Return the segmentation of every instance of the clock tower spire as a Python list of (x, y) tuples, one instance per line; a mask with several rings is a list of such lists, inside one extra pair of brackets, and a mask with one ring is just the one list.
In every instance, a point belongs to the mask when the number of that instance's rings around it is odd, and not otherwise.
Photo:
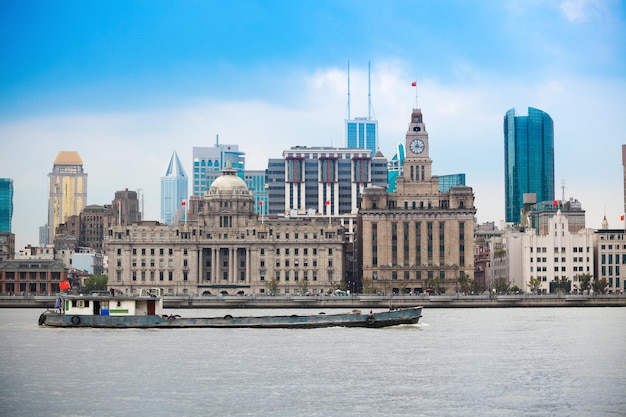
[(416, 182), (427, 182), (431, 180), (431, 169), (432, 161), (429, 156), (429, 141), (427, 132), (423, 121), (421, 109), (414, 109), (412, 112), (408, 130), (406, 134), (406, 154), (404, 162), (404, 173), (405, 181)]

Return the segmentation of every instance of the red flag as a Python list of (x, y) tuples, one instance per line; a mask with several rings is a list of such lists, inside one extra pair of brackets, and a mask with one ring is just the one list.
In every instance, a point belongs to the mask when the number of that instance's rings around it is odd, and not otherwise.
[(260, 201), (259, 200), (258, 205), (263, 205), (263, 203), (264, 202)]
[(121, 206), (121, 202), (119, 199), (117, 202), (117, 206), (120, 207)]
[(181, 206), (184, 206), (182, 207), (186, 206), (186, 200), (184, 200), (181, 202)]
[(325, 203), (325, 205), (330, 205), (330, 200), (327, 200)]
[(558, 206), (558, 200), (554, 200), (553, 202), (553, 206)]
[(625, 215), (623, 215), (625, 214), (621, 215), (620, 220), (623, 221), (625, 220)]
[(66, 280), (59, 282), (59, 287), (61, 291), (65, 290), (70, 289), (70, 285), (69, 280)]
[(416, 87), (417, 84), (415, 80), (414, 82), (411, 83), (411, 86)]

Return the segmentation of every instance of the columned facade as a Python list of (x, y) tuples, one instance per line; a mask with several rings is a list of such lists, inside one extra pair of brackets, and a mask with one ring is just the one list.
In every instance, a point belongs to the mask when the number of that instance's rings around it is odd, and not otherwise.
[(109, 285), (128, 293), (137, 292), (140, 288), (157, 286), (164, 287), (166, 294), (228, 295), (317, 293), (330, 291), (343, 281), (344, 273), (344, 229), (338, 221), (330, 221), (324, 216), (289, 218), (270, 217), (262, 220), (255, 212), (252, 193), (232, 169), (228, 168), (213, 183), (202, 199), (197, 220), (170, 226), (152, 222), (141, 222), (135, 225), (113, 227), (107, 240), (109, 259)]
[(402, 175), (398, 177), (395, 192), (389, 193), (384, 188), (370, 187), (364, 190), (360, 204), (357, 233), (358, 251), (362, 267), (361, 275), (363, 292), (401, 293), (428, 292), (456, 292), (458, 279), (462, 274), (472, 280), (474, 275), (473, 254), (473, 239), (475, 216), (473, 189), (466, 186), (452, 186), (445, 192), (439, 191), (438, 177), (432, 175), (432, 161), (429, 157), (429, 139), (422, 118), (421, 110), (414, 109), (406, 136), (407, 154)]

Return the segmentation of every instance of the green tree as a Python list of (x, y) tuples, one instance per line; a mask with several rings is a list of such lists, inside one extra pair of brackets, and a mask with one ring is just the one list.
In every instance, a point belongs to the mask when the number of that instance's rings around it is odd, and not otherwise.
[(83, 287), (82, 286), (83, 291), (87, 292), (92, 291), (107, 290), (107, 285), (108, 279), (107, 275), (92, 275), (85, 279)]
[(542, 282), (541, 277), (530, 277), (528, 284), (527, 284), (532, 294), (535, 294), (539, 292), (541, 285)]
[(568, 279), (564, 277), (560, 279), (557, 277), (555, 277), (553, 283), (553, 288), (555, 293), (565, 293), (569, 291), (571, 287), (571, 281)]
[(608, 287), (608, 283), (606, 279), (604, 278), (603, 278), (599, 280), (598, 279), (594, 279), (591, 285), (594, 292), (602, 294), (606, 293)]
[(506, 254), (506, 250), (504, 249), (496, 249), (494, 253), (494, 257), (499, 260), (501, 260)]
[(462, 270), (458, 279), (459, 286), (462, 293), (468, 294), (473, 293), (477, 293), (482, 292), (479, 283), (473, 279), (469, 279), (468, 275)]
[(440, 294), (444, 292), (445, 291), (442, 280), (438, 277), (434, 277), (432, 278), (428, 278), (424, 281), (427, 288), (431, 288), (434, 293), (436, 294)]
[(589, 291), (591, 288), (591, 282), (592, 278), (591, 274), (586, 273), (578, 275), (578, 279), (581, 292), (582, 291)]
[(362, 280), (362, 286), (363, 286), (362, 290), (364, 294), (370, 294), (374, 293), (374, 290), (373, 279), (364, 277)]
[(266, 281), (266, 286), (269, 295), (276, 295), (278, 291), (278, 280), (274, 277), (268, 281)]
[(509, 289), (510, 283), (506, 278), (499, 278), (494, 281), (494, 287), (495, 289), (498, 294), (507, 293)]
[(308, 290), (308, 280), (306, 279), (302, 279), (297, 282), (297, 285), (300, 292), (300, 294), (306, 294)]

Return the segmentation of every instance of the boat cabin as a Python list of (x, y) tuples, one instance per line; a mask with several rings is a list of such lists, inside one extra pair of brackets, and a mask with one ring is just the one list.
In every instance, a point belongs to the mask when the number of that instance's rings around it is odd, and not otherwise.
[(94, 293), (86, 295), (80, 294), (61, 294), (62, 301), (61, 308), (65, 315), (89, 315), (112, 316), (130, 316), (153, 315), (161, 315), (163, 311), (163, 305), (162, 288), (151, 288), (147, 289), (142, 289), (138, 296), (117, 295), (114, 290), (106, 293)]

